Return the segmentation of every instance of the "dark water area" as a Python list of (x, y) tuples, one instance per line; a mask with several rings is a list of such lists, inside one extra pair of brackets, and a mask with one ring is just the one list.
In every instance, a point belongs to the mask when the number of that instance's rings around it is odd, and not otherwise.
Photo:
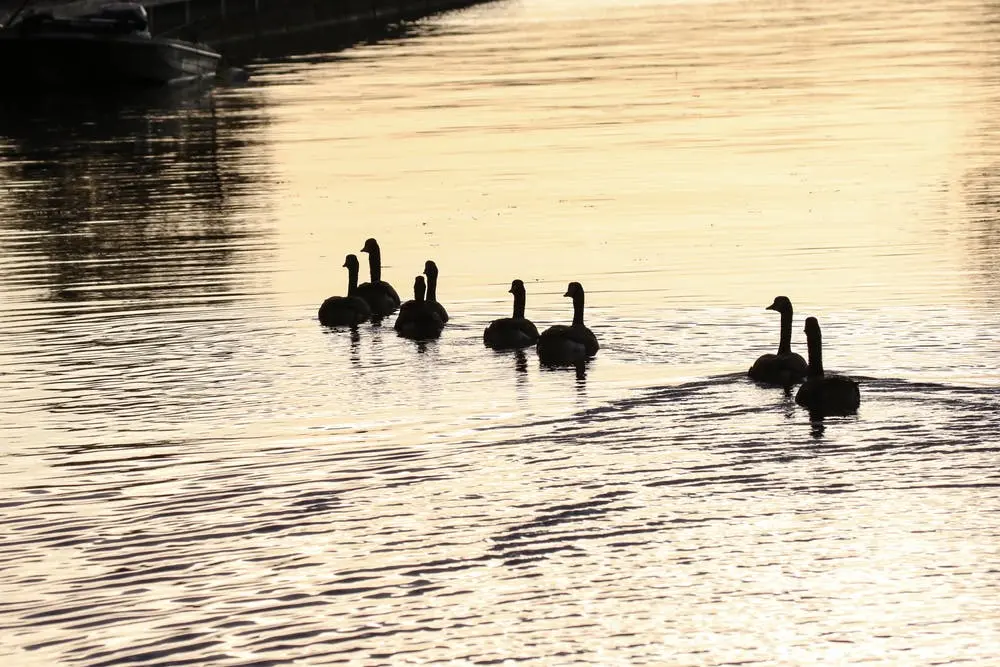
[[(11, 277), (28, 289), (45, 291), (44, 301), (63, 302), (65, 316), (142, 297), (158, 275), (170, 275), (173, 286), (156, 285), (158, 295), (209, 302), (232, 292), (234, 287), (222, 278), (236, 253), (231, 247), (260, 236), (238, 221), (240, 199), (267, 181), (267, 167), (253, 151), (249, 133), (263, 122), (261, 110), (246, 106), (231, 114), (205, 90), (184, 89), (113, 94), (110, 99), (95, 99), (84, 94), (11, 98), (0, 107), (2, 132), (10, 155), (3, 168), (6, 187), (4, 215), (19, 222), (9, 238), (17, 251), (7, 256), (18, 261)], [(216, 279), (204, 281), (205, 272)]]
[[(250, 82), (100, 97), (48, 95), (0, 100), (0, 507), (0, 659), (11, 665), (496, 664), (992, 664), (1000, 648), (1000, 333), (1000, 240), (997, 15), (989, 3), (956, 0), (931, 7), (678, 1), (497, 2), (420, 21), (387, 38), (334, 51), (305, 46), (253, 61)], [(391, 320), (350, 331), (320, 327), (315, 312), (324, 298), (347, 290), (343, 261), (372, 235), (382, 243), (385, 277), (404, 297), (428, 258), (441, 268), (440, 298), (452, 316), (440, 340), (418, 344), (395, 335)], [(804, 354), (803, 318), (816, 315), (823, 326), (825, 366), (861, 381), (858, 415), (814, 419), (783, 391), (750, 384), (745, 369), (778, 344), (778, 316), (763, 308), (780, 293), (796, 304), (792, 347)], [(542, 368), (534, 352), (494, 353), (481, 344), (485, 324), (509, 313), (512, 278), (527, 285), (527, 314), (542, 328), (571, 319), (567, 281), (586, 287), (586, 320), (602, 343), (597, 357), (580, 370)]]

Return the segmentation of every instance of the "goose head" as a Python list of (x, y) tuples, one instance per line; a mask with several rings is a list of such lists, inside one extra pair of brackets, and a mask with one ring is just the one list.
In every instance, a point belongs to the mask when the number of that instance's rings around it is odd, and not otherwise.
[(792, 310), (792, 305), (790, 299), (786, 296), (776, 296), (772, 304), (766, 307), (767, 310), (772, 310), (780, 313), (791, 312)]
[(430, 260), (425, 261), (424, 273), (428, 278), (432, 278), (437, 277), (438, 273), (438, 269), (434, 261)]
[(575, 299), (584, 295), (584, 291), (581, 284), (578, 282), (569, 282), (568, 288), (566, 292), (563, 296), (568, 297)]
[(361, 250), (361, 252), (375, 253), (379, 253), (379, 246), (377, 242), (374, 238), (368, 238), (365, 242), (364, 246)]
[(347, 268), (350, 270), (359, 270), (360, 266), (359, 260), (356, 255), (352, 254), (348, 254), (342, 267)]

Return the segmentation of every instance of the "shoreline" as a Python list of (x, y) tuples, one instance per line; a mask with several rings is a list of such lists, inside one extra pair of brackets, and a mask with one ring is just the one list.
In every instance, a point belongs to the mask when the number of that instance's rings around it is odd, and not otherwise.
[[(229, 62), (240, 62), (268, 54), (293, 53), (309, 44), (337, 48), (374, 35), (384, 34), (389, 27), (447, 11), (474, 6), (490, 0), (328, 0), (324, 3), (313, 0), (148, 0), (142, 3), (149, 15), (150, 31), (154, 36), (167, 36), (207, 44), (219, 50)], [(29, 4), (29, 8), (69, 8), (103, 4), (100, 0), (79, 0), (67, 2), (44, 1)], [(8, 0), (0, 4), (0, 15), (4, 19), (22, 3)]]

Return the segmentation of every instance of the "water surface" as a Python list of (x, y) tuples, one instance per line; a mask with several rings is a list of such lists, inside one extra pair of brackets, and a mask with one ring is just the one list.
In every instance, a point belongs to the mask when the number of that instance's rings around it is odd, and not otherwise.
[[(999, 432), (1000, 182), (998, 15), (990, 4), (955, 0), (917, 9), (911, 4), (536, 0), (498, 2), (429, 19), (377, 44), (257, 62), (249, 85), (97, 100), (6, 100), (0, 109), (0, 421), (3, 430), (0, 655), (17, 665), (442, 663), (631, 664), (988, 664), (1000, 650)], [(371, 235), (381, 240), (387, 278), (404, 295), (429, 257), (442, 269), (439, 295), (453, 317), (440, 341), (421, 345), (397, 338), (388, 322), (351, 332), (324, 330), (314, 319), (320, 301), (347, 288), (343, 260)], [(862, 379), (860, 414), (814, 422), (786, 394), (747, 383), (745, 368), (777, 344), (777, 316), (763, 308), (781, 293), (797, 306), (794, 345), (803, 349), (801, 321), (812, 314), (823, 324), (827, 367)], [(533, 354), (496, 354), (481, 347), (482, 327), (511, 309), (507, 287), (516, 276), (528, 285), (528, 314), (542, 327), (570, 319), (565, 283), (578, 279), (587, 290), (587, 318), (603, 348), (583, 372), (542, 370)]]

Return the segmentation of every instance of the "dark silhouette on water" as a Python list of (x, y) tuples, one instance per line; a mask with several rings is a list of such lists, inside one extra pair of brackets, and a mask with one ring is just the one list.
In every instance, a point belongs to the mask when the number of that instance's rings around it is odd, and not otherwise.
[(556, 325), (548, 328), (539, 337), (536, 348), (537, 353), (541, 362), (548, 365), (576, 365), (596, 355), (599, 349), (599, 344), (594, 334), (584, 324), (584, 290), (579, 282), (570, 282), (564, 297), (572, 297), (574, 306), (574, 317), (571, 325)]
[(368, 320), (371, 315), (371, 310), (366, 301), (358, 296), (358, 280), (360, 265), (357, 256), (353, 254), (348, 254), (343, 265), (349, 273), (347, 296), (333, 296), (328, 298), (321, 304), (318, 314), (319, 321), (326, 326), (355, 326)]
[(268, 121), (262, 101), (249, 96), (214, 96), (200, 87), (183, 86), (164, 89), (115, 91), (99, 96), (61, 92), (0, 96), (0, 171), (4, 180), (24, 187), (4, 187), (6, 229), (29, 234), (39, 255), (29, 262), (15, 263), (8, 268), (8, 280), (37, 274), (39, 265), (47, 267), (40, 284), (50, 301), (93, 304), (118, 310), (150, 306), (187, 308), (197, 304), (223, 305), (247, 298), (241, 266), (259, 263), (269, 251), (268, 230), (247, 221), (241, 201), (273, 183), (274, 170), (259, 131)]
[(349, 360), (353, 366), (358, 366), (361, 360), (360, 347), (360, 333), (358, 327), (351, 327), (349, 331), (350, 350)]
[(860, 395), (858, 383), (846, 377), (825, 375), (823, 367), (821, 331), (816, 317), (808, 317), (805, 322), (805, 331), (807, 338), (809, 358), (807, 379), (799, 388), (795, 398), (796, 402), (810, 411), (810, 416), (814, 419), (825, 416), (854, 414), (860, 405)]
[(370, 282), (361, 284), (358, 288), (358, 295), (366, 301), (371, 309), (373, 315), (378, 316), (388, 315), (396, 311), (400, 305), (400, 299), (395, 289), (388, 282), (381, 280), (381, 254), (379, 245), (374, 238), (367, 239), (361, 251), (369, 254)]
[(427, 288), (426, 300), (437, 312), (443, 323), (449, 322), (449, 316), (446, 310), (437, 300), (436, 291), (438, 276), (438, 269), (434, 261), (428, 259), (425, 263), (424, 275), (426, 276)]
[(749, 377), (757, 382), (774, 385), (788, 386), (801, 382), (807, 374), (808, 364), (800, 355), (792, 352), (790, 345), (792, 330), (793, 309), (790, 300), (785, 296), (779, 296), (765, 309), (777, 311), (781, 315), (779, 347), (777, 354), (764, 354), (758, 358), (748, 372)]
[(426, 287), (423, 275), (415, 277), (414, 288), (414, 299), (406, 302), (401, 306), (394, 328), (399, 335), (414, 340), (425, 340), (438, 338), (445, 325), (432, 303), (425, 300)]
[(518, 279), (514, 279), (508, 292), (513, 295), (513, 313), (512, 317), (494, 320), (484, 331), (483, 340), (485, 345), (491, 348), (499, 350), (506, 349), (519, 349), (533, 345), (538, 341), (539, 335), (537, 328), (531, 321), (525, 318), (526, 292), (523, 282)]

